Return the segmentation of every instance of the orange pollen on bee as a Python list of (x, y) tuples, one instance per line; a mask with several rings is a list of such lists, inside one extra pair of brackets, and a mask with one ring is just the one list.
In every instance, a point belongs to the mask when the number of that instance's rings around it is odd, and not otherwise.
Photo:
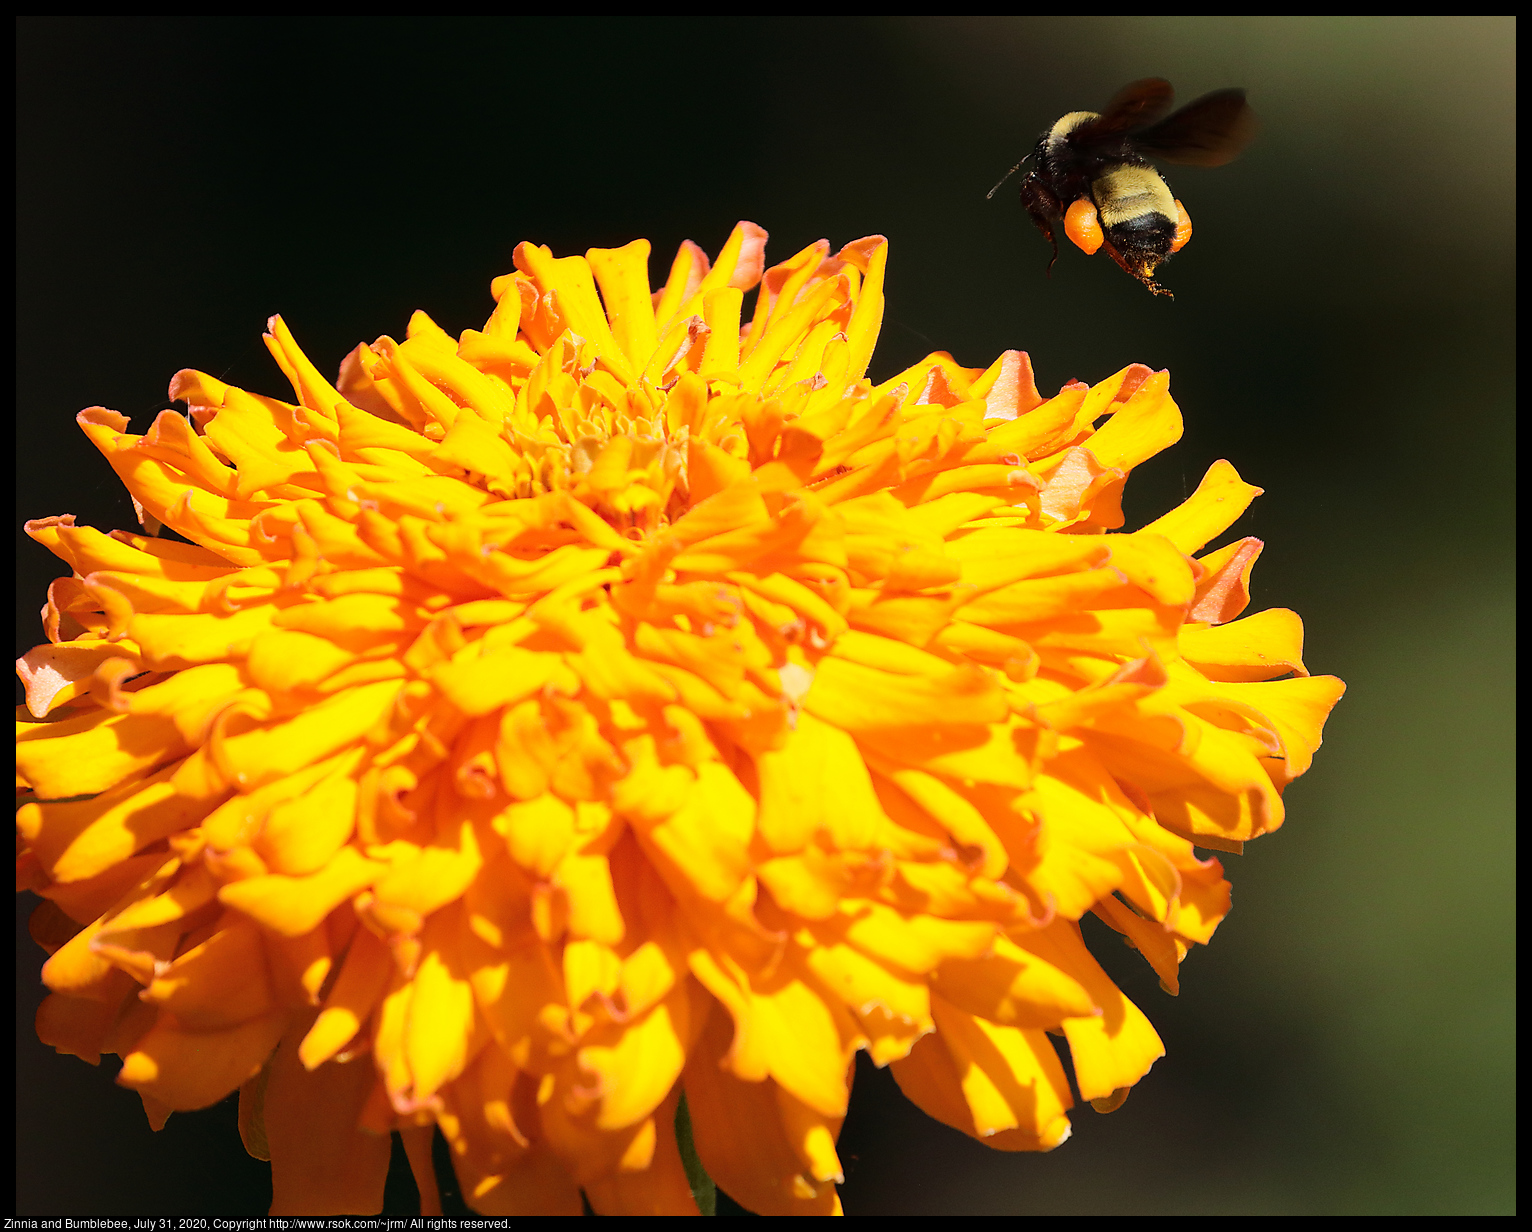
[(1065, 216), (1065, 233), (1072, 242), (1088, 255), (1093, 255), (1102, 246), (1104, 235), (1096, 208), (1090, 197), (1080, 197), (1069, 206)]
[(1177, 252), (1190, 240), (1192, 233), (1192, 224), (1188, 214), (1180, 200), (1175, 198), (1177, 214), (1176, 228), (1170, 249), (1171, 254)]

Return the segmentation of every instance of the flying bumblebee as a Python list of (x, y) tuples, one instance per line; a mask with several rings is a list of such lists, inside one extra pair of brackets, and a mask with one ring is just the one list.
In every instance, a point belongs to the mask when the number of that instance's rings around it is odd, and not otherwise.
[(1164, 79), (1146, 78), (1127, 85), (1114, 96), (1103, 112), (1077, 111), (1062, 116), (1006, 178), (1031, 158), (1036, 164), (1022, 180), (1019, 198), (1058, 256), (1053, 226), (1062, 219), (1066, 236), (1089, 255), (1104, 247), (1115, 263), (1157, 295), (1172, 295), (1152, 278), (1157, 267), (1189, 241), (1192, 229), (1187, 211), (1149, 161), (1149, 156), (1184, 165), (1221, 166), (1236, 157), (1255, 134), (1256, 120), (1242, 89), (1225, 89), (1206, 94), (1164, 118), (1174, 99), (1173, 87)]

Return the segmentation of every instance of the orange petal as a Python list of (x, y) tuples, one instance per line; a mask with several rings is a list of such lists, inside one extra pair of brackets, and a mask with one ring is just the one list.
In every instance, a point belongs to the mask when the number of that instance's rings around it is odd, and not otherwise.
[(700, 1213), (693, 1198), (673, 1127), (679, 1100), (678, 1085), (654, 1112), (653, 1119), (656, 1126), (656, 1142), (648, 1166), (636, 1171), (620, 1170), (604, 1178), (587, 1182), (585, 1189), (593, 1210), (600, 1215), (696, 1215)]
[(174, 1016), (181, 1027), (189, 1031), (219, 1031), (271, 1013), (274, 1007), (262, 938), (256, 924), (231, 912), (217, 932), (161, 969), (141, 997), (147, 1002), (157, 1004)]
[(117, 1082), (150, 1095), (174, 1110), (191, 1110), (213, 1105), (259, 1071), (287, 1026), (287, 1012), (275, 1011), (258, 1018), (221, 1030), (193, 1032), (180, 1028), (169, 1014), (164, 1014), (126, 1057)]
[[(833, 1182), (816, 1182), (807, 1171), (783, 1123), (773, 1081), (742, 1082), (719, 1065), (729, 1047), (730, 1027), (728, 1017), (716, 1008), (687, 1068), (684, 1083), (698, 1154), (706, 1172), (726, 1194), (748, 1209), (760, 1215), (831, 1214), (839, 1203)], [(839, 1131), (839, 1119), (830, 1120), (832, 1138)]]
[(452, 1151), (453, 1163), (465, 1201), (474, 1210), (486, 1215), (579, 1215), (583, 1208), (579, 1187), (542, 1138), (528, 1140), (524, 1131), (535, 1132), (538, 1121), (532, 1078), (521, 1072), (497, 1044), (488, 1045), (458, 1079), (443, 1089), (444, 1114), (437, 1118)]
[(272, 1162), (273, 1215), (310, 1214), (314, 1215), (375, 1214), (381, 1211), (391, 1149), (388, 1136), (358, 1129), (359, 1116), (377, 1078), (369, 1054), (344, 1063), (332, 1062), (310, 1072), (299, 1059), (299, 1045), (314, 1018), (305, 1015), (287, 1032), (271, 1062), (264, 1100), (265, 1134)]

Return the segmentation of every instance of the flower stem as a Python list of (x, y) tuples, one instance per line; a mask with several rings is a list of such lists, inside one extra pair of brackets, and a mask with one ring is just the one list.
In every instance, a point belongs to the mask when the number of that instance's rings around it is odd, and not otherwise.
[(706, 1172), (696, 1151), (686, 1097), (684, 1092), (680, 1099), (675, 1120), (675, 1130), (680, 1153), (692, 1194), (702, 1216), (716, 1216), (717, 1196), (716, 1185)]

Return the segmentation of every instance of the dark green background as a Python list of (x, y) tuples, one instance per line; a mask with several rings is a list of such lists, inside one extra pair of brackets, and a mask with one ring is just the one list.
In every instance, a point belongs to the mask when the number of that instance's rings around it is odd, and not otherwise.
[[(649, 237), (658, 280), (683, 237), (714, 253), (741, 217), (768, 228), (773, 261), (824, 235), (836, 245), (876, 231), (891, 237), (888, 308), (875, 378), (939, 348), (978, 368), (1009, 346), (1030, 351), (1045, 394), (1072, 377), (1095, 382), (1133, 360), (1169, 369), (1187, 427), (1180, 446), (1140, 469), (1127, 489), (1130, 526), (1177, 503), (1218, 457), (1267, 491), (1232, 533), (1264, 538), (1254, 607), (1292, 606), (1307, 620), (1309, 666), (1349, 682), (1312, 772), (1290, 790), (1288, 827), (1227, 861), (1236, 907), (1210, 948), (1190, 956), (1175, 1000), (1115, 942), (1098, 948), (1160, 1030), (1169, 1052), (1115, 1115), (1078, 1111), (1073, 1139), (1049, 1156), (996, 1154), (913, 1113), (882, 1074), (863, 1074), (843, 1140), (848, 1213), (1505, 1213), (1515, 1209), (1512, 787), (1513, 23), (1510, 19), (1011, 19), (975, 21), (662, 20), (308, 21), (24, 20), (19, 27), (18, 521), (67, 511), (103, 528), (133, 524), (129, 501), (72, 421), (79, 408), (102, 403), (146, 427), (176, 369), (193, 366), (278, 397), (288, 391), (258, 338), (278, 310), (322, 370), (423, 307), (453, 334), (489, 315), (488, 285), (524, 238), (564, 254)], [(1265, 125), (1253, 148), (1223, 170), (1170, 169), (1198, 233), (1162, 274), (1176, 300), (1154, 299), (1108, 262), (1068, 248), (1045, 281), (1046, 250), (1008, 186), (988, 202), (984, 192), (1062, 111), (1100, 106), (1126, 80), (1166, 75), (1183, 95), (1242, 84)], [(25, 1214), (259, 1214), (270, 1197), (263, 1168), (243, 1156), (229, 1103), (150, 1134), (136, 1100), (101, 1070), (42, 1049), (31, 1033), (40, 952), (18, 944), (18, 1211)], [(33, 643), (53, 557), (19, 538), (18, 650)]]

